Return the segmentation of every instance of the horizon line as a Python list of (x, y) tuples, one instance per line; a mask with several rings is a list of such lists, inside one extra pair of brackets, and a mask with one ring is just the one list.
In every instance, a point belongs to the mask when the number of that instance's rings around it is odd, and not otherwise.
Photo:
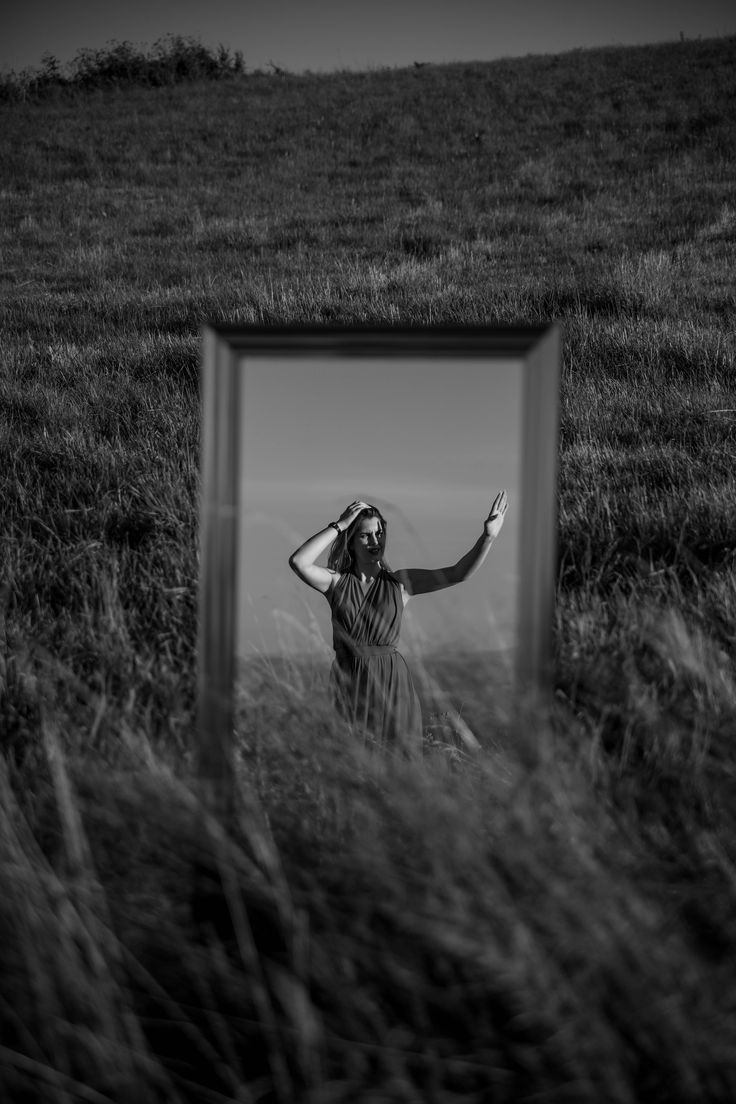
[[(244, 71), (240, 74), (233, 74), (233, 78), (258, 75), (273, 76), (331, 76), (340, 74), (357, 75), (412, 69), (447, 67), (462, 65), (492, 65), (501, 62), (556, 57), (585, 52), (650, 49), (676, 45), (713, 42), (736, 37), (736, 29), (714, 34), (687, 36), (680, 30), (675, 37), (643, 42), (610, 42), (572, 46), (558, 51), (529, 51), (498, 55), (491, 58), (417, 59), (403, 63), (371, 62), (354, 66), (343, 64), (327, 69), (306, 66), (294, 68), (274, 63), (271, 59), (251, 65), (244, 59)], [(48, 56), (57, 61), (62, 70), (71, 66), (78, 56), (87, 52), (104, 54), (106, 47), (129, 45), (144, 52), (165, 41), (180, 39), (185, 42), (193, 42), (214, 53), (218, 48), (214, 46), (207, 46), (198, 35), (170, 33), (150, 41), (134, 42), (129, 39), (109, 39), (101, 46), (80, 46), (63, 62), (49, 49), (42, 50), (38, 63), (30, 63), (19, 69), (0, 67), (0, 77), (32, 75), (43, 72), (43, 59)], [(227, 46), (230, 54), (245, 53), (239, 46)]]

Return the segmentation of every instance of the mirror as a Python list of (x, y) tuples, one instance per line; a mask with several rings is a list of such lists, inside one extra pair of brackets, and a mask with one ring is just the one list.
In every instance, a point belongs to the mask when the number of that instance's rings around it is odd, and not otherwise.
[[(377, 506), (387, 523), (386, 564), (391, 568), (448, 568), (469, 551), (480, 535), (496, 492), (505, 489), (509, 504), (503, 527), (478, 571), (454, 587), (412, 597), (404, 612), (399, 650), (408, 662), (421, 697), (425, 731), (443, 731), (471, 743), (475, 732), (507, 715), (517, 693), (543, 692), (548, 683), (553, 582), (559, 336), (556, 327), (532, 329), (391, 330), (218, 328), (205, 330), (202, 376), (203, 420), (200, 627), (200, 730), (212, 746), (212, 725), (231, 734), (233, 686), (256, 663), (310, 665), (327, 676), (333, 657), (330, 607), (324, 595), (306, 585), (289, 569), (289, 554), (359, 498)], [(326, 565), (327, 551), (316, 562)]]

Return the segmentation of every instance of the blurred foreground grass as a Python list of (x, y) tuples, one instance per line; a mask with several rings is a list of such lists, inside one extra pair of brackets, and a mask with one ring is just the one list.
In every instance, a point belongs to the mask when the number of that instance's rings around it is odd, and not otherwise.
[(238, 745), (238, 811), (227, 833), (203, 811), (187, 774), (157, 758), (141, 736), (125, 769), (65, 758), (54, 721), (43, 723), (51, 782), (17, 799), (3, 774), (1, 965), (13, 1002), (3, 1001), (3, 1079), (10, 1099), (95, 1099), (385, 1101), (448, 1100), (728, 1100), (736, 1086), (731, 968), (736, 892), (718, 828), (693, 805), (666, 816), (662, 791), (644, 812), (633, 808), (610, 774), (590, 749), (576, 748), (569, 722), (535, 720), (502, 750), (480, 751), (454, 771), (436, 748), (419, 765), (377, 756), (345, 739), (326, 704), (305, 687), (283, 681), (263, 685), (249, 702)]

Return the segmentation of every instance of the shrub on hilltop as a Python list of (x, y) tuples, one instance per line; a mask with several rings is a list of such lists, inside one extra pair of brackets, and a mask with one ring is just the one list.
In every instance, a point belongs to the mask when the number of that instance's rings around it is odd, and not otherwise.
[(233, 53), (221, 44), (214, 52), (193, 38), (179, 35), (167, 35), (155, 42), (148, 52), (133, 45), (130, 41), (112, 42), (100, 49), (82, 48), (68, 65), (62, 66), (52, 53), (43, 54), (41, 69), (0, 74), (0, 103), (39, 98), (62, 92), (134, 85), (159, 87), (189, 81), (216, 80), (244, 73), (245, 67), (242, 52), (237, 50)]

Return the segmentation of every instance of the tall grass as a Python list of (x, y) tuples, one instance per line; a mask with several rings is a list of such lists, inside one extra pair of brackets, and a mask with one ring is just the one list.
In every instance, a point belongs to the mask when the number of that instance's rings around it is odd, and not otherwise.
[[(0, 108), (3, 291), (0, 396), (2, 830), (0, 1081), (9, 1100), (391, 1100), (730, 1101), (736, 1092), (734, 749), (736, 605), (733, 570), (734, 293), (729, 265), (736, 225), (733, 196), (734, 38), (477, 64), (324, 76), (245, 73), (153, 87), (147, 77), (6, 98)], [(242, 694), (236, 745), (238, 788), (234, 823), (223, 827), (203, 809), (192, 770), (196, 620), (200, 323), (204, 321), (528, 322), (563, 320), (554, 703), (546, 716), (514, 717), (501, 741), (476, 712), (472, 728), (481, 748), (447, 763), (445, 731), (418, 764), (373, 756), (339, 731), (318, 682), (297, 671), (264, 671)], [(464, 670), (435, 712), (461, 712), (475, 689)]]

